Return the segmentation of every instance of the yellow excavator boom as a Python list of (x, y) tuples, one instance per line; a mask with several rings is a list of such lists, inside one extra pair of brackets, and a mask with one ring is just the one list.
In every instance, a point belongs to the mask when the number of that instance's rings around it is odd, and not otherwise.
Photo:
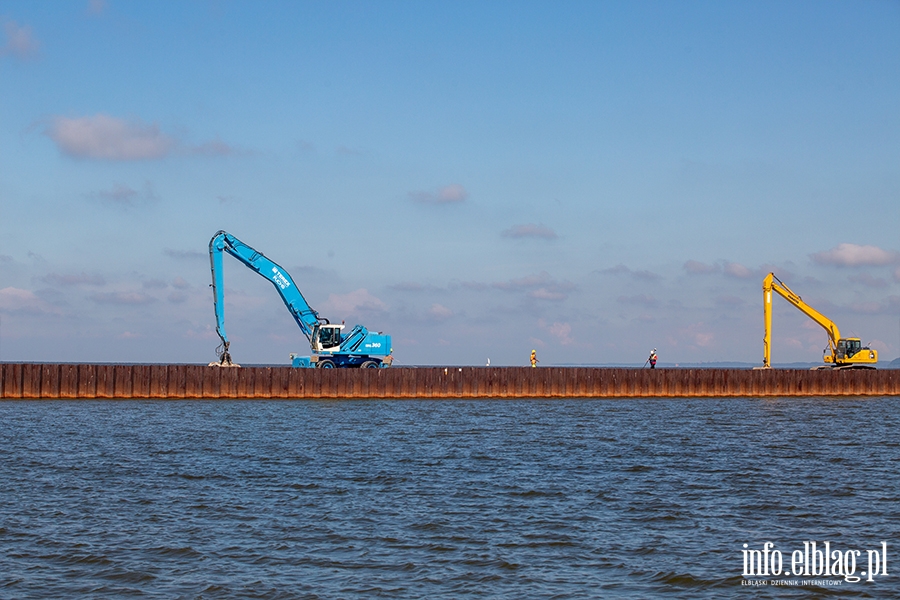
[(776, 292), (822, 327), (827, 331), (830, 353), (824, 356), (824, 362), (838, 365), (865, 365), (877, 363), (877, 351), (862, 347), (857, 337), (846, 340), (841, 338), (839, 329), (835, 323), (804, 302), (801, 297), (770, 272), (763, 280), (764, 309), (765, 323), (764, 352), (763, 368), (770, 368), (771, 350), (772, 292)]

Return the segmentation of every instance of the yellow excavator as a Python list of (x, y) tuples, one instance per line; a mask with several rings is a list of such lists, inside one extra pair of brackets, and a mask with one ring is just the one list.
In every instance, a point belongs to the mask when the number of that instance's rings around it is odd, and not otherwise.
[(764, 355), (763, 369), (770, 368), (772, 305), (772, 291), (776, 292), (826, 330), (830, 347), (824, 350), (824, 361), (826, 365), (816, 368), (821, 369), (833, 368), (838, 369), (868, 368), (872, 370), (877, 362), (877, 351), (868, 347), (863, 347), (859, 338), (841, 338), (839, 330), (835, 323), (808, 305), (795, 293), (771, 272), (763, 279), (764, 308), (765, 320)]

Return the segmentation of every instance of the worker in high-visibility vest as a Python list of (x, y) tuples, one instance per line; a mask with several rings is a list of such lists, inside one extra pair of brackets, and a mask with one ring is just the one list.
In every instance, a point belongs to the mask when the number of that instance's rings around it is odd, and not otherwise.
[(649, 357), (648, 360), (651, 369), (655, 369), (656, 364), (658, 359), (656, 347), (651, 352)]
[(534, 369), (536, 367), (536, 363), (540, 361), (536, 358), (536, 350), (532, 349), (530, 359), (531, 365)]

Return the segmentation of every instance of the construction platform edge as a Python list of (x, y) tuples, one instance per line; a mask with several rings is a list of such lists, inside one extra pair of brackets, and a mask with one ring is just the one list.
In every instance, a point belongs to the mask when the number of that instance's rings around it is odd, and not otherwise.
[(376, 398), (408, 399), (417, 398), (597, 398), (891, 396), (900, 395), (900, 370), (857, 370), (841, 371), (718, 369), (643, 369), (578, 367), (445, 367), (317, 370), (286, 367), (219, 368), (202, 365), (168, 365), (4, 363), (0, 365), (0, 399), (288, 399), (311, 398), (355, 399)]

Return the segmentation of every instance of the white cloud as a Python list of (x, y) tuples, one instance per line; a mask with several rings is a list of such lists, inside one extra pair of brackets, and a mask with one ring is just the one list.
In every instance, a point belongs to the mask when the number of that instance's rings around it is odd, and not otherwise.
[(816, 253), (810, 255), (814, 262), (825, 265), (848, 266), (852, 267), (859, 266), (881, 266), (896, 263), (900, 257), (900, 253), (884, 250), (875, 246), (867, 245), (860, 245), (849, 243), (842, 243), (830, 250)]
[(203, 340), (214, 340), (218, 339), (218, 335), (214, 329), (210, 325), (206, 325), (204, 328), (198, 331), (196, 328), (189, 328), (183, 332), (183, 337), (188, 339)]
[(106, 0), (88, 0), (88, 13), (92, 15), (97, 16), (102, 15), (105, 11), (107, 7)]
[(705, 347), (711, 346), (714, 342), (715, 335), (711, 333), (704, 333), (696, 333), (694, 337), (695, 342), (696, 346)]
[(125, 161), (163, 158), (169, 154), (175, 145), (174, 139), (162, 133), (157, 124), (147, 125), (137, 120), (130, 121), (102, 114), (98, 114), (94, 116), (77, 118), (55, 117), (45, 132), (56, 144), (62, 153), (75, 158), (82, 158)]
[(8, 55), (23, 60), (28, 60), (36, 58), (39, 55), (40, 43), (34, 36), (33, 32), (29, 26), (20, 26), (14, 21), (10, 20), (6, 20), (3, 24), (6, 42), (0, 50), (0, 56), (4, 56)]
[(690, 274), (708, 274), (718, 272), (721, 268), (717, 265), (710, 265), (694, 260), (688, 260), (682, 267)]
[(130, 208), (152, 204), (159, 201), (152, 186), (149, 182), (145, 182), (141, 191), (137, 190), (127, 185), (118, 183), (108, 190), (102, 190), (95, 193), (93, 197), (99, 199), (103, 204), (121, 207)]
[(503, 237), (516, 238), (535, 238), (552, 240), (558, 237), (556, 233), (551, 229), (543, 225), (535, 224), (524, 224), (514, 226), (500, 233)]
[(575, 287), (572, 283), (564, 281), (556, 281), (546, 271), (539, 274), (492, 284), (492, 287), (507, 291), (527, 291), (529, 297), (540, 300), (550, 300), (557, 301), (566, 299), (568, 295)]
[(706, 348), (715, 345), (715, 334), (703, 323), (694, 323), (679, 329), (679, 337), (689, 340), (695, 347)]
[(617, 298), (617, 302), (631, 306), (638, 305), (652, 308), (658, 306), (659, 304), (658, 300), (650, 296), (643, 294), (631, 296), (620, 296)]
[(342, 295), (336, 294), (330, 294), (327, 303), (329, 312), (334, 315), (348, 315), (361, 312), (383, 312), (387, 310), (386, 304), (365, 289), (359, 289)]
[(662, 276), (647, 270), (643, 270), (635, 271), (622, 264), (616, 265), (618, 266), (600, 270), (599, 273), (604, 274), (611, 274), (615, 275), (622, 274), (626, 274), (637, 280), (650, 281), (656, 281), (662, 279)]
[(147, 124), (137, 119), (128, 120), (104, 114), (72, 118), (59, 116), (53, 117), (43, 133), (54, 141), (61, 153), (74, 158), (119, 161), (151, 160), (164, 158), (176, 152), (181, 155), (222, 157), (237, 154), (237, 150), (218, 138), (196, 145), (190, 145), (161, 131), (157, 123)]
[(724, 268), (725, 273), (731, 276), (739, 278), (749, 278), (753, 276), (753, 272), (748, 268), (738, 263), (725, 263)]
[(438, 192), (438, 198), (440, 202), (445, 203), (461, 202), (465, 201), (468, 196), (468, 193), (462, 185), (458, 184), (452, 184), (441, 188)]
[(561, 345), (569, 345), (574, 343), (575, 341), (571, 335), (571, 325), (567, 323), (553, 323), (548, 330), (550, 334), (557, 338)]
[(557, 291), (552, 288), (540, 287), (528, 293), (529, 297), (540, 300), (550, 300), (557, 301), (567, 299), (567, 294), (560, 291)]
[(191, 148), (190, 153), (202, 156), (228, 156), (236, 153), (235, 149), (220, 139), (216, 138), (215, 140), (212, 140)]
[(42, 315), (43, 314), (59, 314), (60, 311), (28, 290), (12, 287), (7, 287), (0, 290), (0, 312), (10, 314)]
[(409, 193), (410, 198), (417, 203), (438, 205), (443, 204), (454, 204), (464, 202), (468, 196), (467, 190), (461, 184), (451, 184), (438, 189), (437, 192), (414, 191)]
[(430, 316), (438, 320), (445, 320), (453, 316), (454, 316), (454, 312), (450, 309), (440, 304), (436, 303), (431, 306), (429, 310)]
[[(537, 339), (539, 338), (530, 337), (529, 340), (532, 346), (543, 348), (547, 345), (546, 344), (543, 340)], [(544, 325), (542, 321), (541, 323), (542, 327)]]
[(787, 337), (779, 340), (779, 343), (787, 347), (794, 349), (804, 349), (804, 344), (799, 339), (792, 337)]
[(538, 325), (550, 335), (556, 339), (560, 345), (570, 345), (575, 343), (575, 339), (571, 335), (572, 328), (570, 324), (566, 322), (555, 322), (549, 325), (544, 320), (540, 320)]

